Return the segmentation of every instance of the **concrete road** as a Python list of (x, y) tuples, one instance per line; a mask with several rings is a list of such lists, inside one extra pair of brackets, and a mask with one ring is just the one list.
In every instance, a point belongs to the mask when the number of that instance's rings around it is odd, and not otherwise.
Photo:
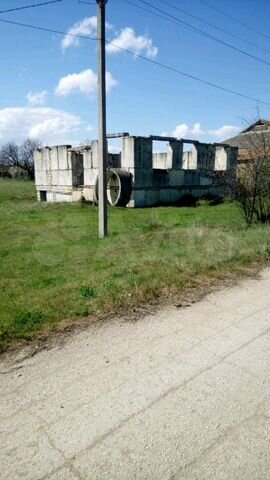
[(270, 478), (269, 415), (268, 395), (269, 391), (269, 286), (270, 272), (266, 269), (259, 280), (249, 279), (232, 288), (208, 295), (204, 300), (186, 308), (171, 307), (132, 323), (116, 320), (100, 326), (94, 326), (73, 336), (62, 346), (38, 353), (34, 357), (16, 363), (6, 360), (1, 362), (0, 478), (4, 480), (79, 480), (160, 480), (260, 480)]

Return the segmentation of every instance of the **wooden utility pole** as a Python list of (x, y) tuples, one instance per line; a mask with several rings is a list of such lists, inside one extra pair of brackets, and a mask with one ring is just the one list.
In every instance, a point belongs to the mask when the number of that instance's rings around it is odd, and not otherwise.
[(107, 151), (106, 128), (106, 69), (105, 46), (105, 7), (108, 0), (96, 0), (98, 7), (97, 21), (98, 43), (98, 107), (99, 113), (98, 115), (99, 131), (98, 150), (99, 154), (99, 176), (98, 189), (99, 221), (99, 237), (103, 238), (108, 235), (107, 220)]

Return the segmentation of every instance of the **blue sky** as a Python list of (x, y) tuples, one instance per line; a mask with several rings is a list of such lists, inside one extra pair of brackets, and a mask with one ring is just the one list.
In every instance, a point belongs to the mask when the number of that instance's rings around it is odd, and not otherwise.
[[(74, 145), (97, 136), (96, 41), (72, 38), (1, 22), (0, 35), (1, 55), (0, 140), (0, 144), (8, 140), (22, 141), (27, 136), (41, 139), (44, 144), (69, 143)], [(270, 107), (218, 90), (164, 69), (110, 46), (107, 52), (108, 91), (107, 100), (107, 124), (109, 132), (129, 131), (133, 135), (166, 134), (206, 141), (221, 141), (243, 128), (243, 121), (253, 120), (259, 112), (261, 117), (269, 118)], [(107, 38), (114, 43), (147, 57), (208, 81), (270, 103), (270, 66), (256, 60), (168, 20), (142, 10), (122, 0), (109, 0), (107, 6)], [(211, 8), (201, 0), (167, 0), (171, 5), (183, 9), (186, 13), (181, 12), (165, 4), (163, 0), (146, 0), (151, 4), (216, 37), (265, 61), (270, 63), (270, 37), (269, 29), (270, 13), (270, 2), (266, 0), (207, 0), (208, 4), (218, 8), (262, 33), (257, 33)], [(0, 19), (30, 24), (65, 32), (83, 33), (96, 37), (96, 5), (84, 5), (75, 0), (64, 0), (59, 3), (0, 15)], [(0, 10), (37, 3), (43, 0), (0, 0)], [(209, 22), (242, 39), (240, 40), (211, 27), (204, 22)], [(138, 6), (151, 9), (137, 0), (131, 1)], [(187, 14), (199, 16), (201, 22)]]

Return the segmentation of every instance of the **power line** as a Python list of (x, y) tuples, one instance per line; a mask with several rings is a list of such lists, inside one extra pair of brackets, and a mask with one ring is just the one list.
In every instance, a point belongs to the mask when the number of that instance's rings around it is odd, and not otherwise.
[[(175, 24), (175, 20), (179, 24), (183, 25), (184, 27), (194, 31), (199, 34), (211, 39), (212, 40), (247, 56), (259, 62), (270, 66), (270, 63), (244, 50), (237, 47), (218, 38), (180, 19), (180, 18), (170, 14), (163, 10), (151, 4), (144, 0), (136, 0), (141, 3), (148, 6), (152, 9), (157, 11), (164, 15), (169, 19), (173, 19)], [(145, 8), (143, 8), (136, 4), (132, 4), (137, 7), (149, 12), (149, 13), (153, 13), (152, 11)], [(134, 3), (127, 0), (123, 0), (127, 3)]]
[(78, 0), (78, 3), (81, 4), (93, 5), (97, 5), (97, 3), (85, 1), (83, 0)]
[(124, 51), (143, 60), (156, 65), (185, 77), (190, 78), (199, 82), (207, 85), (238, 96), (254, 101), (257, 103), (261, 103), (270, 106), (270, 102), (262, 101), (236, 91), (227, 88), (200, 78), (200, 77), (195, 76), (179, 70), (174, 67), (168, 65), (152, 59), (150, 59), (144, 56), (131, 51), (127, 49), (121, 47), (107, 40), (107, 43)]
[(157, 0), (161, 3), (165, 4), (170, 7), (183, 13), (186, 15), (199, 21), (214, 28), (219, 31), (237, 39), (265, 52), (270, 53), (270, 50), (264, 48), (244, 38), (226, 30), (220, 27), (213, 23), (212, 23), (185, 10), (184, 9), (174, 5), (167, 1), (163, 0)]
[(88, 40), (92, 40), (96, 41), (97, 39), (98, 38), (89, 36), (85, 35), (79, 34), (74, 34), (53, 29), (34, 25), (30, 24), (25, 24), (25, 23), (8, 20), (0, 18), (0, 22), (3, 23), (20, 26), (23, 27), (37, 30), (52, 33), (54, 33), (65, 36), (69, 36)]
[(270, 36), (269, 36), (262, 32), (249, 25), (235, 17), (214, 6), (210, 4), (206, 1), (204, 0), (200, 0), (201, 2), (202, 3), (206, 5), (210, 8), (227, 17), (237, 22), (246, 28), (253, 31), (262, 36), (268, 39), (270, 39)]
[(43, 3), (34, 4), (18, 7), (5, 10), (0, 11), (0, 14), (7, 13), (11, 12), (25, 9), (38, 7), (52, 4), (61, 2), (64, 0), (49, 0), (51, 1), (41, 2)]
[[(203, 79), (194, 75), (181, 71), (176, 68), (158, 61), (146, 57), (131, 50), (123, 48), (116, 44), (106, 39), (106, 43), (113, 46), (118, 49), (138, 58), (167, 70), (188, 78), (192, 79), (201, 83), (237, 96), (250, 100), (254, 102), (270, 106), (270, 102), (267, 102), (250, 96), (237, 91), (233, 90)], [(61, 35), (74, 37), (88, 40), (97, 41), (97, 38), (89, 36), (77, 34), (73, 34), (61, 31), (39, 26), (17, 22), (0, 18), (0, 22), (3, 23), (14, 25), (46, 32), (55, 33)]]
[[(244, 50), (237, 47), (218, 38), (194, 26), (167, 12), (159, 8), (144, 0), (136, 0), (143, 4), (144, 4), (166, 16), (168, 20), (172, 19), (178, 23), (183, 25), (183, 26), (196, 32), (217, 42), (221, 44), (239, 52), (255, 60), (270, 66), (270, 63)], [(150, 13), (154, 13), (152, 10), (146, 10), (144, 7), (144, 10)], [(134, 6), (137, 6), (137, 8), (143, 8), (141, 7), (133, 3)], [(132, 3), (128, 0), (123, 0), (128, 3)], [(163, 1), (163, 3), (169, 4), (168, 3)], [(158, 0), (161, 1), (163, 0)]]
[(147, 12), (160, 18), (164, 20), (166, 20), (178, 26), (179, 26), (179, 22), (169, 18), (163, 17), (165, 16), (154, 11), (139, 5), (135, 3), (131, 0), (120, 0), (123, 2), (133, 6), (143, 11)]

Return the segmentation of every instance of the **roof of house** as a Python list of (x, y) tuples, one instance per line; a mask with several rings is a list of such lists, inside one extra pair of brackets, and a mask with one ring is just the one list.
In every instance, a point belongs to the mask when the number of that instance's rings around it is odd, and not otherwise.
[(231, 145), (229, 146), (234, 146), (240, 149), (249, 149), (253, 147), (256, 148), (264, 147), (264, 143), (265, 141), (269, 147), (270, 143), (270, 121), (261, 119), (256, 122), (252, 124), (237, 135), (228, 139), (227, 139), (222, 142)]

